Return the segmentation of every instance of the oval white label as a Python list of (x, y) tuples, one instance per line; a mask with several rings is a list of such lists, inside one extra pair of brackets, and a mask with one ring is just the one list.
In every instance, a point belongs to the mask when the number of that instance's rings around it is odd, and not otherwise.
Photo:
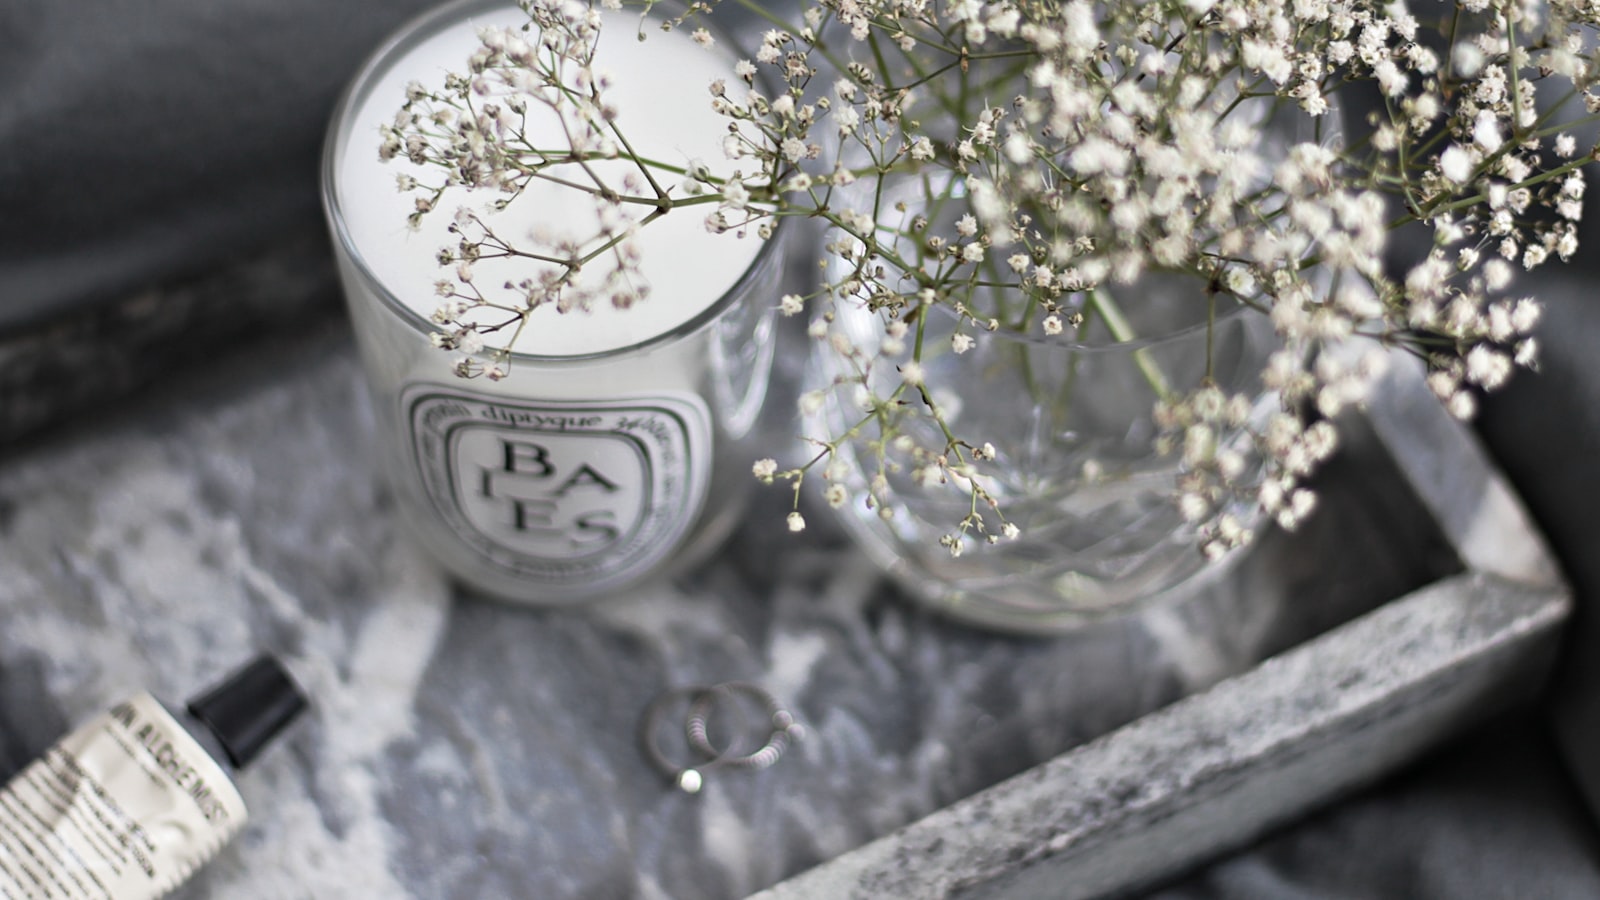
[(515, 400), (471, 394), (432, 384), (410, 388), (403, 399), (417, 467), (426, 492), (450, 528), (491, 566), (513, 575), (557, 588), (599, 591), (631, 581), (671, 553), (685, 536), (702, 507), (709, 478), (711, 429), (705, 401), (692, 394), (586, 401)]

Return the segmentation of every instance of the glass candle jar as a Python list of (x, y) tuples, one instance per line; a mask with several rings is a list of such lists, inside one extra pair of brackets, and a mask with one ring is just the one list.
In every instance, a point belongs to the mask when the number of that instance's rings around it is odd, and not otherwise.
[[(423, 216), (416, 230), (406, 227), (417, 199), (396, 188), (396, 177), (422, 171), (402, 155), (387, 163), (379, 161), (380, 130), (406, 102), (408, 82), (443, 83), (445, 71), (465, 72), (482, 26), (520, 26), (529, 17), (506, 0), (466, 0), (425, 15), (406, 26), (365, 64), (336, 111), (323, 158), (323, 199), (378, 421), (380, 451), (404, 519), (426, 549), (462, 582), (504, 598), (539, 604), (575, 602), (612, 593), (700, 558), (730, 530), (749, 485), (752, 450), (743, 447), (760, 413), (770, 374), (772, 314), (779, 288), (781, 229), (769, 239), (709, 233), (703, 207), (674, 210), (638, 230), (639, 271), (652, 290), (635, 308), (558, 311), (553, 304), (534, 310), (512, 340), (504, 378), (463, 380), (453, 372), (461, 357), (435, 347), (436, 283), (458, 276), (438, 263), (439, 249), (458, 243), (449, 210)], [(683, 30), (646, 33), (637, 13), (607, 12), (597, 61), (614, 79), (607, 95), (637, 154), (689, 169), (719, 159), (728, 124), (710, 110), (705, 86), (715, 78), (735, 79), (726, 41), (702, 48)], [(541, 180), (492, 218), (499, 233), (518, 236), (594, 214), (591, 194)], [(478, 262), (477, 283), (508, 284), (528, 276), (526, 258)], [(486, 198), (456, 189), (457, 201), (482, 203)]]

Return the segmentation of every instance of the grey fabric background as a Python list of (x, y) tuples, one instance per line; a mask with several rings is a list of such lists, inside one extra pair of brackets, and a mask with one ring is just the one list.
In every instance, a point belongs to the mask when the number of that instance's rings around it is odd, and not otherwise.
[[(0, 4), (0, 335), (42, 330), (144, 289), (193, 278), (287, 235), (321, 231), (315, 172), (324, 126), (339, 88), (383, 35), (431, 0), (3, 0)], [(1383, 784), (1264, 842), (1256, 849), (1192, 875), (1156, 894), (1159, 898), (1600, 897), (1600, 840), (1563, 756), (1547, 735), (1548, 718), (1536, 711), (1496, 723)], [(1600, 260), (1593, 236), (1579, 271), (1548, 284), (1545, 372), (1522, 378), (1486, 408), (1482, 430), (1544, 526), (1585, 603), (1600, 587), (1593, 497), (1600, 496), (1600, 316), (1585, 280)], [(1586, 670), (1594, 656), (1593, 623), (1585, 604), (1556, 688), (1564, 710), (1581, 710), (1600, 690)], [(1579, 744), (1578, 759), (1600, 760), (1600, 746)]]
[(291, 230), (320, 228), (316, 174), (323, 129), (338, 92), (368, 52), (399, 23), (430, 4), (428, 0), (5, 0), (0, 3), (0, 335), (144, 289), (204, 272)]

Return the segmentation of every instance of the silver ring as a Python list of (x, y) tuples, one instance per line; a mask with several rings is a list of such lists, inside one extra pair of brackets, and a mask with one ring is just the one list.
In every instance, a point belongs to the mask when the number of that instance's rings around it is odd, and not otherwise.
[(725, 704), (742, 712), (744, 707), (737, 699), (741, 694), (757, 701), (767, 713), (769, 730), (763, 745), (748, 753), (736, 753), (739, 743), (733, 740), (723, 752), (720, 765), (732, 768), (765, 769), (779, 761), (790, 743), (800, 741), (804, 736), (804, 728), (769, 692), (749, 682), (727, 682), (712, 687), (696, 695), (691, 702), (686, 727), (686, 736), (690, 745), (701, 753), (716, 754), (717, 749), (709, 738), (709, 718), (718, 698), (726, 698), (729, 702)]
[(642, 749), (652, 765), (680, 789), (689, 794), (697, 793), (703, 786), (705, 773), (723, 765), (732, 752), (738, 749), (737, 744), (720, 751), (706, 743), (709, 753), (685, 739), (686, 748), (703, 756), (701, 760), (680, 764), (670, 759), (660, 744), (663, 718), (668, 706), (686, 698), (692, 703), (697, 697), (712, 689), (701, 686), (690, 686), (667, 690), (657, 695), (646, 708), (640, 720), (639, 738)]
[[(646, 708), (641, 718), (639, 738), (643, 751), (654, 767), (680, 789), (692, 795), (703, 787), (706, 774), (720, 768), (759, 770), (767, 768), (779, 761), (789, 744), (803, 739), (805, 728), (767, 691), (749, 682), (727, 682), (709, 687), (693, 686), (669, 689), (657, 695)], [(683, 730), (684, 748), (692, 758), (684, 763), (675, 762), (662, 747), (663, 725), (670, 706), (687, 701), (687, 715)], [(711, 737), (710, 718), (721, 707), (730, 707), (738, 719), (725, 747), (718, 747)], [(765, 742), (747, 753), (750, 718), (749, 703), (740, 698), (754, 699), (767, 716)]]

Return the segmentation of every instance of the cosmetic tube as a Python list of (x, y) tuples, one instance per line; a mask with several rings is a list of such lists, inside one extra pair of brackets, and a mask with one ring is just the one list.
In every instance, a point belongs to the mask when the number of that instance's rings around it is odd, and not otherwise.
[(179, 886), (238, 832), (247, 817), (243, 801), (219, 759), (240, 770), (307, 706), (303, 695), (279, 663), (263, 655), (189, 703), (187, 716), (173, 714), (147, 692), (134, 695), (70, 734), (0, 788), (0, 900), (155, 900)]

